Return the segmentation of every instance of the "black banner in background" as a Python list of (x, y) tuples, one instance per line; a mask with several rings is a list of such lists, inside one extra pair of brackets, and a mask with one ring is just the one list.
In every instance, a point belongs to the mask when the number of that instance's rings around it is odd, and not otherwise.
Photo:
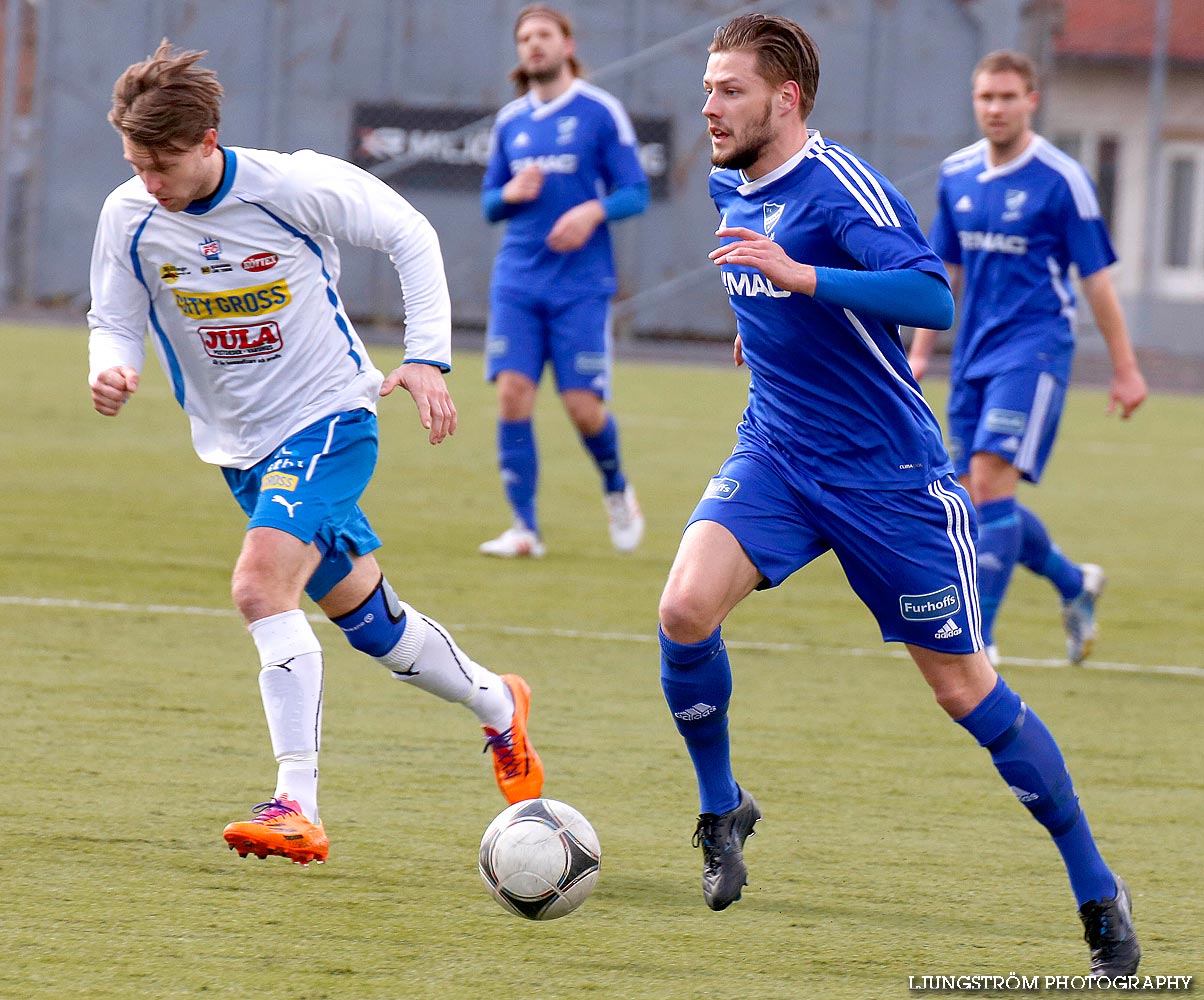
[[(358, 102), (353, 110), (350, 160), (400, 189), (419, 187), (479, 191), (489, 152), (489, 135), (497, 109), (401, 105), (397, 103)], [(651, 196), (657, 199), (669, 197), (668, 173), (671, 160), (671, 124), (668, 118), (632, 117), (632, 122), (638, 139), (640, 161), (648, 177)]]

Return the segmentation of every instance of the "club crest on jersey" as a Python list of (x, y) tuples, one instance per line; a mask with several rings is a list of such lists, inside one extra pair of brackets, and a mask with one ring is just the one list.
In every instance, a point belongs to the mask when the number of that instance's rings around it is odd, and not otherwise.
[(215, 261), (220, 259), (221, 251), (221, 243), (218, 238), (211, 236), (205, 236), (198, 244), (199, 251), (206, 260)]
[(1005, 192), (1005, 212), (1001, 217), (1003, 221), (1014, 221), (1020, 218), (1022, 209), (1027, 199), (1027, 192), (1023, 190), (1010, 189)]
[(774, 230), (785, 209), (785, 203), (764, 203), (763, 208), (764, 232), (767, 237), (774, 239)]
[(557, 119), (556, 123), (557, 131), (557, 144), (567, 144), (573, 141), (578, 120), (575, 116), (565, 116)]

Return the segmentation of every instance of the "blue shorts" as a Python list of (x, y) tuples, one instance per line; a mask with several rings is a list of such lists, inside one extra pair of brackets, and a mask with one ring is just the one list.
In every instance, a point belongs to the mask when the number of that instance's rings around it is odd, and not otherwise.
[(535, 291), (493, 287), (490, 296), (490, 314), (486, 338), (486, 378), (493, 382), (501, 371), (515, 371), (538, 383), (547, 362), (552, 364), (558, 391), (589, 390), (604, 400), (609, 399), (611, 366), (611, 336), (608, 295), (551, 296)]
[(1023, 478), (1033, 483), (1038, 482), (1053, 447), (1066, 396), (1066, 383), (1050, 371), (1022, 368), (983, 378), (953, 381), (948, 407), (949, 450), (959, 477), (967, 474), (973, 453), (987, 452), (999, 455), (1020, 471)]
[(247, 528), (270, 527), (292, 534), (303, 542), (316, 544), (324, 558), (305, 589), (316, 602), (351, 570), (350, 554), (364, 555), (382, 544), (357, 503), (372, 475), (376, 461), (378, 440), (376, 416), (368, 410), (358, 409), (325, 417), (288, 438), (270, 455), (248, 470), (222, 468), (226, 482), (241, 508), (250, 518)]
[(710, 483), (689, 521), (714, 520), (732, 533), (764, 578), (758, 590), (773, 587), (830, 549), (834, 551), (854, 591), (876, 618), (884, 641), (896, 641), (963, 655), (982, 648), (981, 621), (977, 590), (975, 547), (976, 519), (968, 495), (952, 475), (916, 490), (860, 490), (824, 486), (790, 468), (781, 457), (741, 442)]

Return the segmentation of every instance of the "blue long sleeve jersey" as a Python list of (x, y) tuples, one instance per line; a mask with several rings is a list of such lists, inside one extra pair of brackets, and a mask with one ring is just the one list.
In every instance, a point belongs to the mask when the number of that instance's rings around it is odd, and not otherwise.
[[(782, 453), (816, 481), (841, 488), (898, 489), (921, 487), (952, 471), (937, 420), (911, 374), (897, 326), (900, 317), (884, 318), (874, 312), (779, 289), (753, 268), (723, 264), (721, 271), (751, 376), (748, 402), (738, 433)], [(839, 271), (917, 271), (949, 288), (944, 265), (929, 246), (910, 206), (885, 178), (841, 146), (813, 131), (802, 149), (779, 168), (753, 181), (740, 171), (716, 169), (710, 175), (710, 190), (724, 226), (745, 227), (773, 238), (792, 259)]]

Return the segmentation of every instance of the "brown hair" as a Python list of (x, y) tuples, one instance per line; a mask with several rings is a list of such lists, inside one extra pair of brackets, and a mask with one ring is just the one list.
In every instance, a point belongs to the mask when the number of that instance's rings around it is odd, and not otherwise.
[[(518, 13), (514, 27), (514, 36), (517, 37), (518, 31), (524, 20), (534, 16), (544, 17), (556, 23), (566, 38), (574, 38), (572, 22), (567, 15), (553, 7), (538, 3), (525, 5)], [(526, 93), (530, 86), (530, 78), (519, 64), (510, 71), (508, 78), (515, 84), (516, 93), (520, 96)], [(568, 58), (568, 64), (574, 76), (579, 77), (584, 75), (583, 67), (574, 54)]]
[(1038, 76), (1034, 63), (1026, 54), (1013, 50), (996, 50), (985, 55), (974, 68), (971, 79), (972, 88), (981, 73), (990, 73), (1013, 72), (1019, 75), (1030, 93), (1038, 89)]
[(112, 108), (107, 118), (115, 129), (132, 143), (144, 148), (157, 160), (158, 154), (184, 152), (200, 143), (208, 129), (217, 129), (220, 123), (220, 104), (224, 91), (214, 71), (195, 65), (207, 52), (176, 50), (165, 37), (152, 56), (127, 68), (114, 84)]
[(711, 53), (751, 48), (755, 53), (757, 69), (761, 76), (774, 86), (790, 81), (796, 82), (800, 89), (799, 115), (805, 120), (813, 109), (819, 80), (819, 51), (814, 41), (798, 24), (784, 17), (754, 13), (742, 16), (717, 29), (709, 49)]

